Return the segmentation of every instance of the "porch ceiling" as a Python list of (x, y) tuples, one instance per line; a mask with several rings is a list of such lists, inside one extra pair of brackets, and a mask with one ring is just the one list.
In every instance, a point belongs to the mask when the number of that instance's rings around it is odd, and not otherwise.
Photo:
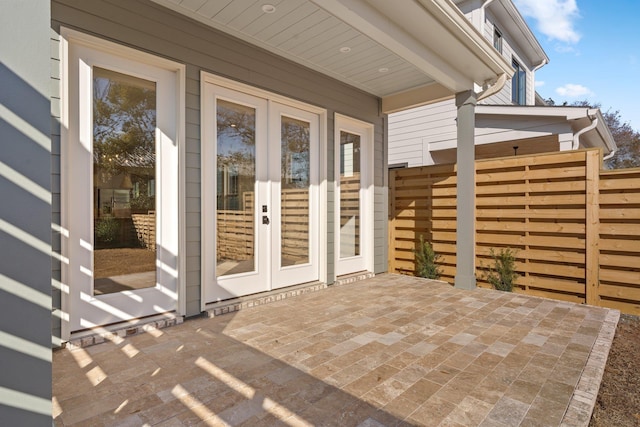
[(472, 89), (474, 83), (481, 85), (511, 71), (511, 66), (492, 50), (488, 44), (449, 0), (413, 0), (400, 3), (381, 0), (277, 0), (268, 1), (246, 0), (151, 0), (157, 3), (226, 33), (379, 97), (389, 104), (389, 109), (397, 110), (436, 101), (453, 96), (456, 92)]

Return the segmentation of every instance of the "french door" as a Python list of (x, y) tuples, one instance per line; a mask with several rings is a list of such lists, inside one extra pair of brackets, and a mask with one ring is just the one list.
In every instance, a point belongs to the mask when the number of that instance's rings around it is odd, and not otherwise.
[(205, 302), (212, 302), (317, 280), (319, 273), (318, 229), (319, 213), (319, 114), (262, 97), (206, 82), (203, 92), (203, 251), (202, 262)]
[(68, 106), (65, 119), (69, 126), (63, 136), (62, 207), (63, 227), (69, 231), (62, 250), (69, 261), (62, 281), (69, 284), (69, 333), (178, 310), (178, 181), (178, 110), (180, 106), (178, 88), (181, 69), (178, 65), (86, 36), (79, 37), (73, 33), (68, 45), (66, 82)]

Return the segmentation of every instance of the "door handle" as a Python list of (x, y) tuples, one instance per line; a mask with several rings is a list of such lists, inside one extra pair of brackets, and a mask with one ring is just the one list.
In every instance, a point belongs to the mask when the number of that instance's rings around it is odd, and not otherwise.
[(266, 216), (262, 216), (262, 224), (269, 225), (270, 223), (269, 218)]

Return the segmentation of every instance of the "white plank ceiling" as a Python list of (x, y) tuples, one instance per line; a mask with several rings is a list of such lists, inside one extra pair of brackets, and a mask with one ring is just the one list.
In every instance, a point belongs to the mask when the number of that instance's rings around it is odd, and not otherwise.
[[(152, 0), (182, 14), (255, 45), (375, 95), (382, 97), (432, 83), (433, 79), (413, 65), (329, 13), (307, 0)], [(270, 14), (262, 10), (266, 3), (276, 9)]]

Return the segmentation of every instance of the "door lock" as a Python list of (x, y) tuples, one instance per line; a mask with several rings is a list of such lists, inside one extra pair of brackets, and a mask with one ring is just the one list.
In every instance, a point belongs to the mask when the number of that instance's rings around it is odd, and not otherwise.
[(262, 224), (269, 225), (270, 223), (269, 218), (266, 216), (262, 216)]

